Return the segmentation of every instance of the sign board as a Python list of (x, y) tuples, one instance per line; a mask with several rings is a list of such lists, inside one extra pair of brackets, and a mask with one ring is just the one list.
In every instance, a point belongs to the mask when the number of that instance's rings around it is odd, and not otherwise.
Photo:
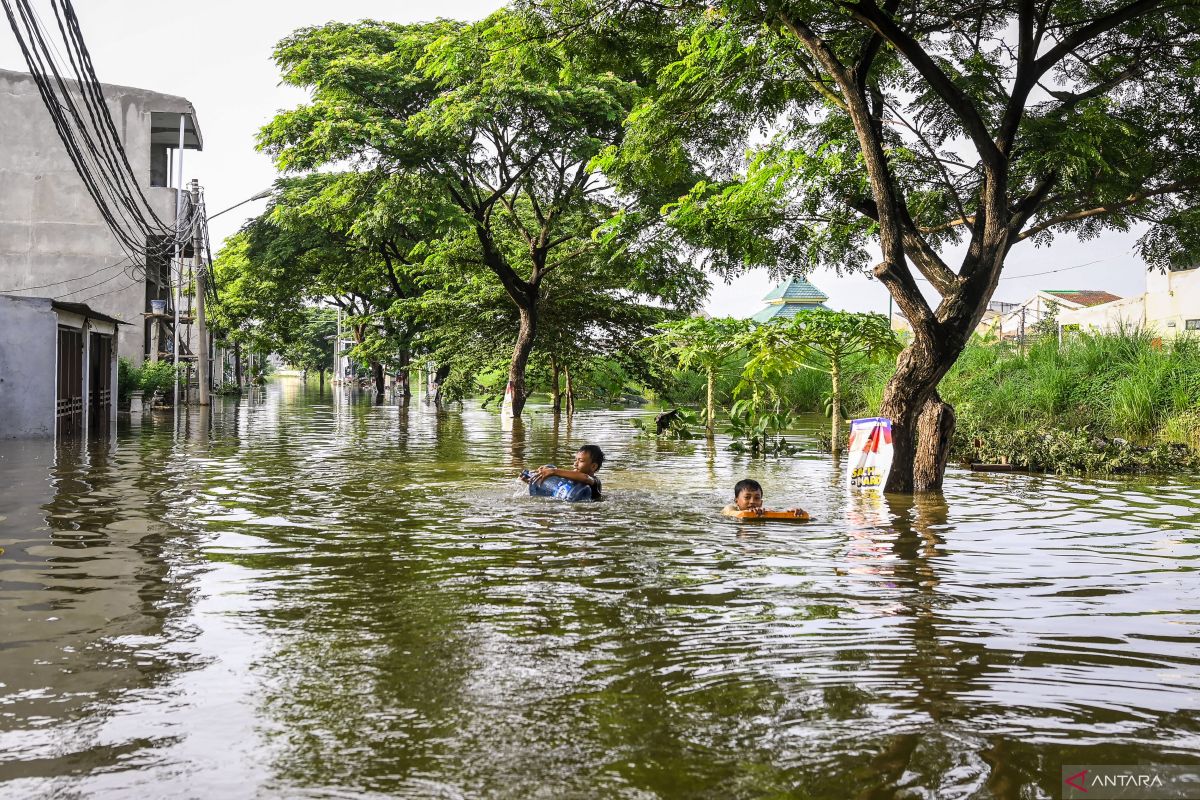
[(850, 424), (850, 434), (847, 471), (849, 486), (854, 489), (872, 489), (881, 491), (886, 483), (893, 462), (893, 444), (890, 418), (879, 418), (853, 419)]
[(511, 380), (506, 387), (500, 411), (502, 430), (508, 431), (512, 429), (514, 415), (513, 410), (514, 389)]

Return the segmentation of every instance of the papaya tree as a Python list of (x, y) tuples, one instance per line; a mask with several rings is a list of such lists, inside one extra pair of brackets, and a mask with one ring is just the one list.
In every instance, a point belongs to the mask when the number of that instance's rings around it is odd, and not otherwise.
[[(940, 490), (955, 416), (936, 391), (982, 316), (1012, 253), (1067, 235), (1090, 239), (1107, 230), (1142, 232), (1137, 251), (1152, 268), (1177, 267), (1200, 259), (1200, 97), (1200, 4), (1192, 0), (1032, 0), (954, 4), (902, 3), (895, 0), (678, 0), (666, 6), (646, 0), (545, 0), (540, 7), (578, 47), (588, 42), (613, 64), (616, 51), (655, 79), (654, 90), (631, 114), (625, 138), (604, 155), (604, 171), (622, 190), (639, 193), (646, 209), (660, 209), (694, 246), (706, 248), (716, 268), (733, 272), (749, 267), (870, 270), (890, 292), (914, 331), (885, 390), (881, 414), (892, 419), (895, 455), (887, 491)], [(669, 56), (660, 43), (672, 33), (678, 49)]]
[(647, 339), (648, 343), (664, 357), (684, 369), (698, 369), (703, 371), (706, 381), (705, 425), (707, 436), (714, 435), (716, 411), (715, 392), (716, 375), (741, 348), (741, 338), (749, 329), (749, 322), (728, 317), (721, 318), (689, 317), (685, 319), (660, 323), (655, 334)]
[(798, 314), (788, 320), (776, 320), (756, 327), (741, 337), (740, 344), (748, 354), (738, 389), (745, 391), (747, 385), (772, 382), (800, 369), (814, 370), (830, 375), (832, 387), (830, 402), (831, 421), (830, 446), (835, 456), (841, 452), (843, 378), (847, 366), (859, 359), (895, 354), (902, 348), (885, 316), (874, 314), (861, 314), (823, 309), (811, 309)]

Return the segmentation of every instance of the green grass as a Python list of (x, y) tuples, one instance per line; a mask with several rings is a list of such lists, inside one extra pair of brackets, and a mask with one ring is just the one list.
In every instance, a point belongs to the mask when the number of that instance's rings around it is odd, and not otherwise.
[[(1060, 344), (1051, 338), (1033, 345), (1023, 354), (1008, 345), (973, 339), (938, 389), (944, 399), (954, 405), (959, 417), (987, 429), (1047, 428), (1088, 432), (1096, 436), (1117, 437), (1148, 445), (1158, 441), (1185, 443), (1200, 433), (1195, 427), (1200, 411), (1200, 337), (1183, 337), (1162, 343), (1143, 330), (1130, 330), (1115, 334), (1080, 334)], [(878, 369), (866, 377), (858, 414), (876, 414), (891, 369)]]

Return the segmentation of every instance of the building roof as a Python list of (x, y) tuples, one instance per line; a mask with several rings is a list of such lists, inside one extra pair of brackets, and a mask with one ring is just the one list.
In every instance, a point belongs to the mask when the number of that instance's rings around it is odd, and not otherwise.
[(113, 323), (119, 325), (128, 325), (130, 324), (119, 319), (94, 310), (85, 304), (76, 302), (66, 302), (55, 300), (51, 300), (51, 305), (54, 309), (66, 311), (80, 315), (88, 319)]
[(769, 303), (787, 303), (791, 302), (820, 304), (830, 298), (803, 277), (792, 277), (776, 286), (763, 300)]
[(750, 318), (753, 322), (764, 323), (776, 319), (789, 319), (803, 312), (814, 309), (824, 309), (828, 310), (826, 306), (820, 303), (790, 303), (776, 302), (765, 307)]
[(1043, 290), (1043, 294), (1051, 295), (1058, 299), (1085, 307), (1090, 307), (1123, 299), (1119, 296), (1103, 290)]
[[(103, 83), (100, 88), (109, 103), (134, 102), (151, 115), (151, 132), (152, 142), (177, 147), (181, 118), (185, 128), (184, 133), (185, 149), (203, 150), (203, 138), (197, 122), (195, 109), (190, 101), (182, 97), (136, 87)], [(27, 83), (30, 92), (36, 91), (34, 77), (28, 72), (0, 69), (0, 81)], [(63, 79), (67, 86), (78, 93), (78, 81)], [(123, 143), (126, 137), (120, 136)]]

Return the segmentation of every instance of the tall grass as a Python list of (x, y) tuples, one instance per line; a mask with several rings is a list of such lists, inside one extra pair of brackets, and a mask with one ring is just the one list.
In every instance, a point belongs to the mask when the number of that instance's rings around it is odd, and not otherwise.
[[(1195, 445), (1200, 436), (1200, 337), (1182, 337), (1163, 343), (1142, 329), (1110, 334), (1080, 334), (1061, 344), (1051, 338), (1033, 345), (1023, 354), (1006, 345), (973, 339), (938, 389), (943, 398), (955, 406), (957, 413), (984, 427), (1016, 429), (1036, 426), (1088, 431), (1102, 436), (1126, 438), (1146, 445), (1157, 440)], [(891, 369), (878, 369), (866, 377), (857, 414), (876, 414)]]

